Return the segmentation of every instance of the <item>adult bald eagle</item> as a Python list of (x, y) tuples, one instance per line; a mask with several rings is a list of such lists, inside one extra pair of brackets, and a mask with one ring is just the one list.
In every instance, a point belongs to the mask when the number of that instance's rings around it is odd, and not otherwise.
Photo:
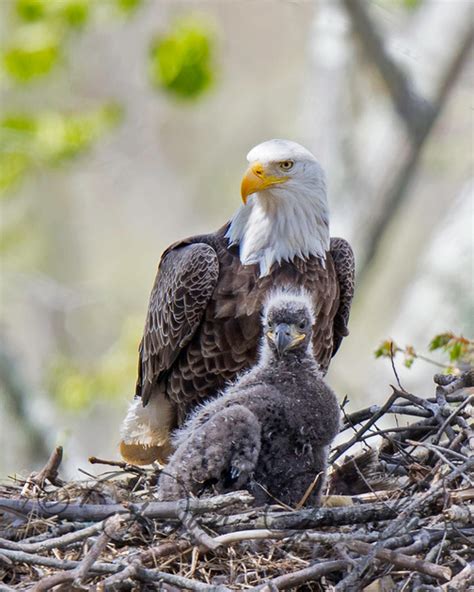
[(171, 450), (169, 444), (170, 431), (181, 425), (190, 411), (256, 361), (261, 324), (260, 317), (262, 305), (270, 289), (279, 286), (305, 289), (313, 298), (315, 322), (312, 338), (315, 358), (324, 373), (348, 331), (347, 327), (354, 286), (354, 260), (351, 246), (343, 239), (330, 237), (325, 175), (315, 156), (298, 144), (285, 140), (271, 140), (254, 147), (246, 157), (250, 165), (243, 178), (241, 188), (243, 204), (228, 223), (214, 233), (192, 237), (173, 244), (163, 253), (151, 295), (144, 333), (140, 346), (136, 395), (122, 426), (121, 454), (128, 462), (146, 464), (156, 460), (164, 461)]

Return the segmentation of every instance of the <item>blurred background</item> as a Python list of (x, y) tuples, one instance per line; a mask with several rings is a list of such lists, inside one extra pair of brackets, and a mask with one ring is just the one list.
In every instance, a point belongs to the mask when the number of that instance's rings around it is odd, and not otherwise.
[[(134, 389), (138, 348), (151, 288), (162, 249), (181, 237), (217, 229), (240, 204), (239, 187), (250, 147), (277, 136), (298, 141), (313, 151), (328, 172), (332, 234), (346, 237), (354, 247), (358, 264), (357, 291), (348, 336), (334, 361), (328, 379), (342, 399), (347, 394), (352, 409), (384, 401), (394, 380), (390, 359), (373, 356), (380, 343), (392, 337), (401, 348), (411, 344), (417, 353), (426, 353), (433, 335), (448, 332), (472, 337), (474, 313), (473, 266), (473, 4), (468, 0), (1, 0), (0, 5), (0, 476), (30, 471), (42, 463), (56, 443), (65, 446), (65, 470), (77, 477), (79, 467), (89, 471), (87, 455), (118, 458), (119, 425)], [(395, 360), (403, 386), (424, 396), (433, 393), (431, 377), (436, 369), (405, 350)], [(430, 357), (445, 363), (437, 349)]]

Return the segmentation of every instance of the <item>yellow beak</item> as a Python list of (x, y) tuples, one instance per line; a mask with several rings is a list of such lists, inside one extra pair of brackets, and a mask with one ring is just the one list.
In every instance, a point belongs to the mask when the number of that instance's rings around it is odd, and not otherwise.
[(285, 182), (289, 177), (271, 175), (267, 174), (263, 165), (257, 162), (248, 168), (242, 180), (241, 187), (241, 191), (242, 201), (246, 204), (248, 196), (252, 194), (263, 190), (271, 186)]

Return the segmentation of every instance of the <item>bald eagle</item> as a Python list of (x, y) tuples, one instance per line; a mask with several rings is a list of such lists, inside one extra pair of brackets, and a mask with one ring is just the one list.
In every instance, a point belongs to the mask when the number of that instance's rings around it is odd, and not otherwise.
[(308, 501), (315, 506), (319, 503), (326, 472), (328, 448), (340, 428), (340, 411), (336, 396), (325, 382), (315, 360), (311, 345), (311, 335), (314, 322), (312, 297), (305, 293), (298, 294), (277, 291), (269, 299), (264, 311), (262, 347), (257, 365), (253, 367), (223, 393), (199, 408), (173, 437), (176, 450), (172, 455), (166, 468), (161, 474), (158, 485), (158, 497), (163, 500), (184, 498), (189, 495), (207, 492), (223, 493), (227, 491), (247, 488), (252, 492), (258, 505), (277, 499), (286, 504), (298, 504), (309, 490)]
[(303, 288), (311, 295), (315, 320), (312, 338), (314, 356), (324, 374), (348, 330), (347, 326), (354, 287), (354, 257), (350, 245), (341, 238), (330, 238), (328, 205), (324, 171), (311, 153), (299, 144), (286, 140), (269, 140), (253, 148), (247, 156), (249, 165), (241, 184), (242, 205), (228, 223), (214, 233), (196, 236), (176, 242), (163, 252), (150, 299), (143, 337), (140, 344), (136, 394), (121, 428), (121, 453), (126, 461), (136, 464), (146, 464), (155, 460), (164, 461), (171, 451), (169, 441), (170, 431), (180, 426), (193, 408), (215, 394), (239, 373), (255, 363), (261, 328), (260, 315), (263, 303), (270, 290), (275, 287)]

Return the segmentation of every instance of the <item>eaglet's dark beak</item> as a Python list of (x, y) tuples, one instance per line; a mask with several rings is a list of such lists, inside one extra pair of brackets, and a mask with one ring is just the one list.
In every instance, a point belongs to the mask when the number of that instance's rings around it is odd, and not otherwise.
[(304, 339), (305, 335), (298, 332), (294, 326), (285, 323), (281, 323), (276, 326), (274, 331), (268, 333), (268, 337), (274, 342), (278, 356), (281, 357), (290, 349), (299, 343)]
[(278, 354), (281, 357), (287, 350), (290, 346), (292, 339), (291, 330), (288, 324), (283, 323), (276, 326), (275, 332), (275, 343)]

